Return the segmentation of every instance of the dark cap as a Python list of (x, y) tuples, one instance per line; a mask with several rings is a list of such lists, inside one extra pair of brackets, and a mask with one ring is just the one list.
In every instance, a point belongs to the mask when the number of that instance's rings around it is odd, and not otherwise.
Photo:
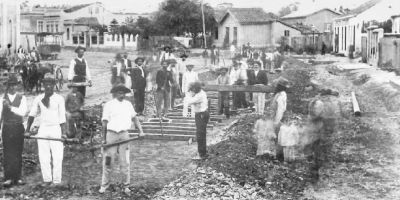
[(112, 94), (120, 92), (126, 93), (130, 93), (132, 91), (123, 85), (117, 85), (115, 86), (111, 89), (110, 93), (114, 93)]
[(82, 47), (83, 46), (79, 46), (75, 49), (75, 53), (78, 53), (79, 50), (83, 50), (86, 51), (86, 48)]
[(144, 62), (144, 58), (142, 57), (137, 57), (134, 62), (137, 64), (139, 61), (140, 59), (143, 63)]

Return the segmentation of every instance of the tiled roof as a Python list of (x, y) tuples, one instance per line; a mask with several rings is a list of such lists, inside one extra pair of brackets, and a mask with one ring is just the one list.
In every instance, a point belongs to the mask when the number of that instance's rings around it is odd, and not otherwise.
[(88, 25), (92, 26), (95, 25), (99, 25), (98, 19), (95, 17), (80, 17), (82, 18), (78, 18), (74, 20), (74, 23), (78, 25)]
[(237, 19), (239, 23), (243, 25), (250, 24), (259, 24), (268, 23), (277, 18), (276, 14), (271, 13), (267, 13), (261, 8), (230, 8), (225, 14), (223, 18), (221, 19), (220, 23), (222, 23), (228, 15), (230, 13)]
[(217, 22), (220, 22), (223, 18), (225, 15), (227, 11), (228, 10), (216, 10), (215, 8), (214, 13), (214, 17)]
[(291, 26), (298, 30), (303, 34), (312, 34), (310, 33), (316, 34), (320, 33), (318, 29), (314, 28), (311, 26), (300, 23), (295, 23), (297, 24), (291, 24)]
[(94, 3), (90, 3), (88, 4), (82, 4), (74, 6), (70, 8), (64, 10), (64, 12), (69, 13), (74, 12), (81, 9), (91, 5), (92, 4)]
[(368, 1), (363, 4), (362, 4), (356, 8), (351, 10), (347, 14), (342, 16), (343, 17), (349, 16), (352, 15), (357, 15), (364, 12), (365, 11), (371, 8), (382, 1), (383, 0), (370, 0)]
[(304, 7), (294, 12), (282, 17), (282, 19), (293, 18), (299, 18), (306, 17), (325, 10), (328, 11), (329, 11), (338, 15), (340, 15), (340, 13), (339, 13), (327, 8), (322, 8), (317, 9), (310, 7)]

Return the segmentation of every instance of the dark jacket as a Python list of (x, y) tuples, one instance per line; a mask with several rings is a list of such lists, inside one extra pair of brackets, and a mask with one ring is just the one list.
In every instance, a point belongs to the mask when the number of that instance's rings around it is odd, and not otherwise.
[(175, 83), (173, 77), (172, 73), (170, 71), (160, 70), (159, 70), (156, 75), (156, 78), (157, 90), (161, 90), (161, 88), (164, 88), (164, 90), (169, 91), (171, 86), (170, 83)]
[(146, 87), (146, 79), (148, 75), (148, 73), (144, 68), (143, 70), (144, 74), (144, 78), (142, 75), (142, 71), (137, 67), (133, 67), (131, 71), (132, 89), (140, 90), (144, 90)]
[(262, 70), (259, 71), (256, 77), (255, 72), (256, 71), (252, 70), (248, 73), (248, 84), (251, 85), (259, 84), (268, 85), (268, 80), (266, 71)]

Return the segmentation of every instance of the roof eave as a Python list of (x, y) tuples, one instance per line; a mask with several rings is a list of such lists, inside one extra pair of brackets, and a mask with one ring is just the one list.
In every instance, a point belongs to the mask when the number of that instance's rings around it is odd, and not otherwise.
[(240, 25), (261, 25), (268, 24), (272, 22), (270, 19), (269, 21), (265, 21), (255, 22), (239, 22)]
[(334, 19), (335, 21), (338, 20), (343, 20), (351, 18), (358, 16), (354, 14), (349, 14), (351, 15), (348, 15), (340, 17)]
[(295, 17), (283, 17), (281, 18), (282, 20), (291, 19), (306, 18), (308, 16), (297, 16)]

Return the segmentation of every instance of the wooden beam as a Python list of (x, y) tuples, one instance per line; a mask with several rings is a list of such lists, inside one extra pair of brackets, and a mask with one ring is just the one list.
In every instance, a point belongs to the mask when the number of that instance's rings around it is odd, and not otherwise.
[(253, 92), (270, 93), (274, 91), (274, 88), (270, 86), (262, 86), (256, 85), (258, 86), (252, 85), (206, 85), (202, 88), (206, 91), (216, 91), (223, 92), (221, 91), (232, 92)]

